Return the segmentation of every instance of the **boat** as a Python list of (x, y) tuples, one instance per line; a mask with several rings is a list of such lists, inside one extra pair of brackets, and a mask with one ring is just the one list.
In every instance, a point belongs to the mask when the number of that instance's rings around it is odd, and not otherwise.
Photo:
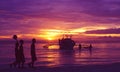
[(62, 38), (64, 39), (59, 39), (59, 49), (62, 50), (73, 50), (73, 49), (75, 45), (74, 39), (73, 41), (71, 38)]

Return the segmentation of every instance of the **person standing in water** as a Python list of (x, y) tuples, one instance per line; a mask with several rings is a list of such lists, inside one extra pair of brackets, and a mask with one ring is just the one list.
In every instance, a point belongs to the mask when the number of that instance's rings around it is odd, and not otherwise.
[(30, 66), (28, 67), (34, 67), (34, 64), (37, 59), (36, 54), (35, 47), (36, 39), (33, 38), (32, 40), (31, 49), (31, 61), (28, 65)]
[(18, 66), (19, 60), (19, 48), (18, 50), (19, 46), (19, 43), (17, 37), (17, 35), (13, 35), (13, 39), (16, 41), (15, 46), (15, 60), (11, 65), (10, 63), (10, 67), (14, 66), (15, 68), (17, 64)]
[(89, 46), (89, 51), (91, 55), (92, 53), (92, 49), (93, 47), (91, 43)]
[(19, 65), (19, 67), (24, 68), (25, 59), (23, 47), (24, 41), (22, 40), (20, 40), (19, 53), (20, 60)]
[(80, 53), (82, 48), (82, 47), (83, 46), (79, 43), (78, 47), (79, 51)]

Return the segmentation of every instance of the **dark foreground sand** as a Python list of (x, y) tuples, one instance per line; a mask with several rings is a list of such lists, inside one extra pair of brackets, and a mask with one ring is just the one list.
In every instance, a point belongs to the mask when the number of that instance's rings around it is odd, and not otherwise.
[(16, 68), (10, 68), (8, 67), (4, 68), (0, 68), (0, 72), (120, 72), (120, 63), (114, 63), (110, 64), (98, 65), (93, 65), (79, 66), (67, 66), (53, 67), (45, 67), (41, 66), (34, 68), (27, 68), (27, 67), (22, 69)]

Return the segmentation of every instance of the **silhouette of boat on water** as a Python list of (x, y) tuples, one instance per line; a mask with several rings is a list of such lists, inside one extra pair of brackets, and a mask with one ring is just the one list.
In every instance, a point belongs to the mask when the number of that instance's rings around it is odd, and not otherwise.
[(73, 49), (75, 45), (74, 39), (73, 41), (71, 38), (72, 37), (69, 37), (65, 38), (59, 39), (59, 49), (62, 50), (73, 50)]

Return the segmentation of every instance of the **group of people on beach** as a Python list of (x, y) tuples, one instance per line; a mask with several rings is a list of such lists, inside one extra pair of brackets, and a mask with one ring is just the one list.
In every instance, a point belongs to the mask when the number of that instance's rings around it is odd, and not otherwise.
[[(25, 41), (21, 40), (18, 41), (17, 35), (13, 35), (13, 39), (16, 41), (15, 44), (15, 61), (9, 65), (11, 66), (9, 67), (14, 67), (12, 66), (20, 68), (24, 68), (25, 59), (23, 46), (24, 42)], [(75, 42), (70, 38), (65, 38), (61, 40), (59, 40), (59, 45), (61, 50), (73, 50), (73, 48), (75, 44)], [(32, 41), (30, 49), (31, 57), (31, 62), (29, 63), (28, 64), (29, 67), (34, 67), (34, 64), (37, 59), (36, 54), (35, 47), (36, 39), (33, 38)], [(79, 43), (78, 47), (80, 54), (82, 49), (82, 48), (90, 50), (89, 51), (91, 55), (92, 49), (92, 45), (90, 44), (89, 46), (85, 47), (84, 47), (80, 44)]]
[[(18, 41), (17, 35), (13, 35), (13, 39), (16, 41), (15, 44), (15, 61), (9, 65), (11, 66), (9, 67), (14, 67), (12, 66), (20, 68), (24, 68), (25, 59), (23, 46), (24, 42), (25, 41), (21, 40)], [(29, 63), (28, 64), (29, 67), (34, 67), (34, 63), (37, 59), (35, 49), (36, 38), (35, 40), (33, 37), (31, 47), (31, 52), (30, 50), (31, 54), (31, 62)]]

